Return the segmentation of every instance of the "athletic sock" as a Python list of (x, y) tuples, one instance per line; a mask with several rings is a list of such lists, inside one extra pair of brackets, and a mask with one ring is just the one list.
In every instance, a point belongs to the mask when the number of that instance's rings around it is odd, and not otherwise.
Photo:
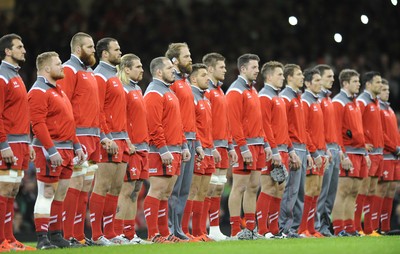
[(103, 215), (103, 225), (104, 235), (107, 239), (111, 239), (117, 236), (115, 232), (114, 231), (114, 222), (118, 201), (118, 196), (107, 194), (106, 196), (105, 203), (108, 205), (104, 206)]
[(334, 234), (336, 235), (344, 229), (344, 224), (343, 220), (333, 220), (333, 226)]
[(158, 226), (159, 232), (162, 236), (166, 237), (170, 235), (170, 232), (168, 226), (168, 201), (166, 200), (161, 200), (158, 212)]
[(246, 224), (246, 228), (250, 230), (251, 231), (253, 231), (255, 228), (256, 223), (255, 218), (255, 213), (245, 213), (244, 216)]
[(268, 224), (267, 226), (268, 217), (271, 201), (273, 197), (263, 192), (260, 192), (259, 196), (256, 203), (256, 213), (258, 229), (258, 233), (262, 235), (265, 235), (268, 231), (269, 233)]
[(82, 191), (81, 191), (78, 198), (76, 214), (74, 222), (74, 237), (78, 240), (84, 240), (85, 238), (84, 230), (87, 211), (88, 196), (88, 192)]
[(135, 235), (136, 234), (135, 229), (135, 219), (131, 220), (124, 220), (124, 226), (123, 233), (125, 236), (127, 238), (131, 240)]
[(192, 200), (187, 200), (183, 215), (182, 222), (182, 230), (185, 234), (189, 234), (189, 226), (191, 214), (192, 214), (193, 202)]
[(307, 230), (308, 219), (310, 215), (310, 211), (312, 206), (313, 201), (313, 197), (306, 195), (304, 197), (304, 208), (302, 216), (301, 223), (298, 229), (298, 232), (301, 233)]
[(159, 233), (158, 226), (158, 213), (160, 205), (160, 200), (150, 196), (148, 194), (144, 200), (144, 214), (146, 221), (148, 229), (148, 238), (150, 239)]
[(99, 237), (103, 235), (102, 228), (102, 221), (105, 202), (105, 197), (95, 193), (92, 193), (90, 198), (89, 205), (90, 214), (90, 218), (92, 229), (92, 239), (96, 241)]
[(230, 218), (231, 232), (231, 236), (236, 236), (241, 230), (241, 217), (239, 216), (231, 216)]
[(360, 231), (362, 230), (361, 221), (361, 219), (363, 211), (364, 201), (366, 197), (366, 196), (362, 194), (358, 194), (356, 201), (356, 204), (354, 218), (355, 230)]
[(64, 236), (67, 240), (74, 236), (74, 224), (76, 216), (77, 207), (79, 202), (80, 191), (76, 189), (72, 188), (69, 188), (67, 192), (66, 196), (64, 200), (65, 204), (64, 209), (65, 215), (65, 219), (63, 223), (64, 228), (63, 233), (64, 231)]
[(220, 214), (220, 207), (221, 197), (211, 197), (211, 200), (209, 212), (209, 216), (210, 226), (219, 226), (220, 220), (219, 216)]
[(206, 197), (203, 203), (203, 208), (201, 216), (201, 228), (202, 234), (207, 234), (207, 220), (209, 217), (209, 211), (211, 203), (211, 198), (207, 197)]
[(269, 212), (268, 226), (271, 233), (274, 234), (278, 234), (279, 232), (279, 225), (278, 221), (280, 208), (281, 200), (281, 198), (273, 197), (272, 201), (271, 199), (271, 204)]
[(51, 206), (50, 218), (49, 225), (49, 231), (61, 231), (62, 229), (63, 216), (64, 216), (63, 201), (53, 200)]
[(380, 220), (381, 218), (381, 231), (387, 232), (390, 231), (391, 227), (390, 229), (391, 216), (393, 205), (393, 198), (385, 197), (383, 200), (381, 215)]
[(7, 201), (7, 205), (5, 219), (5, 226), (4, 230), (5, 238), (11, 242), (15, 242), (16, 240), (16, 239), (13, 233), (13, 229), (14, 211), (14, 198), (8, 198)]

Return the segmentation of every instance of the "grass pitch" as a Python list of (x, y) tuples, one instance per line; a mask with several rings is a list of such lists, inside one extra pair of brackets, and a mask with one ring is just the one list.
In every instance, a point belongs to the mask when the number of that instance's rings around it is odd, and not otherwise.
[[(128, 253), (151, 254), (165, 253), (178, 254), (237, 254), (250, 253), (254, 254), (263, 253), (283, 254), (288, 253), (303, 254), (329, 254), (333, 253), (344, 254), (396, 254), (400, 253), (400, 236), (386, 236), (384, 237), (356, 237), (334, 238), (310, 239), (291, 239), (269, 240), (241, 241), (234, 241), (195, 243), (165, 244), (139, 245), (102, 247), (90, 247), (75, 249), (62, 249), (45, 251), (45, 253), (61, 253), (86, 254), (90, 253), (101, 254), (115, 254)], [(34, 246), (35, 242), (30, 245)]]

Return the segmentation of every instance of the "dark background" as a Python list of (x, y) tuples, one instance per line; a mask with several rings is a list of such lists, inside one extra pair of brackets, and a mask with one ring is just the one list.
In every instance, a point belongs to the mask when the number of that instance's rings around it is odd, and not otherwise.
[[(26, 61), (20, 73), (29, 89), (36, 78), (35, 61), (37, 55), (45, 51), (57, 51), (64, 63), (70, 56), (70, 39), (78, 30), (91, 34), (95, 42), (104, 37), (113, 37), (118, 40), (123, 53), (135, 53), (141, 58), (145, 72), (144, 79), (141, 83), (142, 89), (146, 87), (150, 79), (148, 64), (154, 57), (163, 56), (170, 42), (188, 42), (194, 63), (199, 62), (206, 53), (218, 52), (226, 56), (227, 72), (225, 90), (237, 75), (236, 58), (245, 53), (254, 53), (260, 55), (261, 63), (271, 60), (299, 64), (303, 69), (322, 63), (330, 64), (335, 70), (334, 94), (340, 90), (336, 75), (344, 68), (353, 68), (362, 74), (366, 71), (375, 70), (381, 72), (382, 76), (390, 81), (392, 107), (399, 112), (400, 82), (400, 16), (399, 5), (395, 6), (388, 0), (306, 0), (300, 1), (286, 0), (137, 0), (0, 0), (0, 36), (9, 33), (17, 33), (22, 37), (27, 51)], [(17, 212), (15, 229), (20, 232), (19, 237), (24, 237), (33, 229), (32, 218), (36, 187), (34, 177), (34, 170), (30, 170), (24, 181), (16, 203)], [(297, 16), (298, 26), (291, 26), (288, 22), (288, 16)], [(334, 33), (340, 33), (343, 37), (343, 41), (337, 44), (333, 39)], [(362, 14), (368, 15), (369, 23), (364, 26), (359, 19)], [(229, 220), (226, 213), (221, 221), (228, 226)], [(392, 221), (394, 227), (398, 227), (398, 220), (395, 216)], [(229, 193), (229, 185), (225, 190), (224, 201)], [(139, 219), (139, 227), (144, 228), (143, 221)], [(263, 83), (259, 78), (258, 87)]]

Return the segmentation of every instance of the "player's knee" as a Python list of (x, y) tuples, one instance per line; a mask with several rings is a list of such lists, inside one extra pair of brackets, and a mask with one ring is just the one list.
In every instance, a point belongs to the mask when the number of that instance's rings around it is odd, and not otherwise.
[(47, 184), (43, 182), (39, 181), (38, 182), (38, 193), (37, 198), (34, 209), (34, 213), (37, 214), (50, 214), (51, 206), (52, 202), (54, 198), (55, 191), (53, 186), (51, 184)]
[(216, 186), (214, 194), (216, 196), (221, 196), (222, 193), (224, 189), (224, 185), (220, 185)]

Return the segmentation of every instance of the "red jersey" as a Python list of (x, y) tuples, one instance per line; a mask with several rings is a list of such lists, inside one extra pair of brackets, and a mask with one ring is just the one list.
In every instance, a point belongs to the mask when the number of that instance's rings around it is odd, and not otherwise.
[(304, 115), (306, 125), (307, 141), (307, 148), (311, 155), (315, 158), (325, 154), (321, 151), (326, 151), (326, 147), (324, 131), (324, 119), (322, 110), (320, 104), (318, 100), (318, 95), (314, 94), (310, 90), (305, 90), (302, 96), (302, 101), (303, 105)]
[(34, 84), (28, 94), (28, 100), (30, 108), (30, 115), (34, 136), (33, 145), (38, 146), (43, 146), (48, 151), (49, 155), (56, 153), (56, 148), (72, 149), (73, 147), (77, 149), (81, 147), (75, 134), (75, 129), (76, 127), (71, 104), (68, 98), (58, 85), (55, 86), (51, 84), (43, 77), (39, 76)]
[(196, 124), (194, 104), (194, 97), (192, 93), (191, 86), (185, 77), (182, 77), (179, 73), (175, 72), (175, 82), (169, 87), (175, 94), (179, 100), (180, 107), (181, 111), (182, 121), (186, 139), (196, 139)]
[(133, 82), (131, 79), (129, 84), (124, 84), (124, 88), (126, 93), (127, 113), (127, 129), (128, 135), (131, 141), (136, 147), (139, 150), (147, 150), (147, 145), (149, 141), (147, 120), (146, 113), (146, 108), (141, 89), (134, 80)]
[(364, 91), (363, 93), (358, 96), (357, 101), (362, 114), (362, 120), (364, 132), (365, 142), (367, 144), (372, 144), (374, 150), (370, 153), (375, 154), (382, 154), (384, 145), (383, 137), (383, 133), (381, 119), (379, 104), (378, 99), (374, 99), (368, 91)]
[(240, 148), (241, 152), (249, 151), (247, 145), (265, 145), (266, 141), (267, 141), (265, 136), (262, 124), (261, 108), (260, 103), (256, 89), (254, 88), (252, 84), (247, 84), (245, 79), (239, 76), (237, 80), (232, 83), (226, 95), (226, 98), (228, 106), (228, 115), (231, 126), (232, 136), (234, 141)]
[(232, 143), (232, 139), (231, 134), (228, 117), (228, 108), (225, 96), (223, 91), (221, 88), (222, 83), (214, 84), (210, 81), (209, 85), (209, 89), (204, 94), (207, 99), (211, 102), (212, 120), (213, 123), (218, 123), (218, 128), (212, 128), (212, 134), (214, 142), (214, 147), (228, 147), (228, 143)]
[(259, 93), (263, 124), (265, 133), (267, 137), (269, 143), (272, 149), (274, 154), (278, 154), (278, 150), (281, 151), (287, 152), (288, 148), (292, 149), (292, 143), (289, 137), (288, 132), (288, 122), (286, 112), (286, 106), (283, 98), (278, 96), (278, 90), (268, 84), (264, 84), (266, 85), (261, 89)]
[(303, 106), (301, 101), (300, 92), (298, 93), (289, 86), (285, 86), (287, 87), (279, 94), (285, 101), (287, 117), (288, 121), (288, 130), (291, 141), (297, 143), (302, 144), (306, 144), (307, 140), (307, 137), (305, 123)]
[(18, 73), (19, 67), (13, 65), (3, 60), (0, 66), (0, 150), (8, 148), (10, 143), (20, 142), (25, 143), (29, 143), (29, 135), (30, 131), (29, 124), (29, 112), (27, 92), (23, 81)]
[(168, 152), (181, 152), (181, 147), (185, 142), (180, 110), (179, 101), (175, 94), (169, 87), (169, 85), (158, 79), (154, 78), (147, 88), (144, 96), (144, 100), (147, 112), (147, 119), (149, 134), (149, 138), (150, 152), (157, 152), (161, 154)]
[(109, 64), (101, 60), (99, 64), (94, 71), (98, 86), (100, 107), (101, 140), (103, 140), (106, 136), (111, 139), (123, 139), (127, 138), (126, 129), (126, 103), (125, 92), (122, 83), (116, 75), (117, 71), (116, 67)]
[[(84, 65), (80, 59), (74, 55), (71, 55), (71, 58), (63, 64), (65, 77), (57, 82), (68, 97), (72, 104), (74, 116), (77, 127), (77, 132), (85, 132), (83, 129), (85, 128), (87, 133), (81, 133), (84, 135), (99, 135), (99, 129), (100, 125), (99, 120), (100, 110), (99, 97), (99, 93), (96, 79), (92, 70)], [(96, 133), (88, 133), (87, 127), (96, 129)]]
[(344, 152), (348, 153), (361, 154), (366, 155), (365, 142), (362, 121), (362, 116), (361, 111), (357, 103), (354, 98), (349, 95), (345, 90), (341, 90), (341, 92), (334, 97), (332, 101), (335, 109), (336, 118), (338, 130), (339, 144)]
[(387, 154), (391, 153), (397, 155), (398, 152), (400, 152), (400, 141), (397, 120), (396, 115), (390, 106), (388, 102), (379, 101), (380, 105), (380, 111), (382, 126), (384, 137), (384, 153)]
[(333, 100), (329, 97), (331, 93), (331, 92), (327, 90), (322, 90), (320, 94), (319, 93), (320, 99), (320, 105), (323, 113), (324, 121), (324, 126), (325, 142), (328, 144), (333, 143), (338, 144), (338, 131), (336, 118), (334, 108), (332, 101)]
[(197, 87), (192, 86), (192, 90), (194, 97), (195, 110), (196, 118), (197, 134), (197, 138), (201, 143), (202, 147), (212, 149), (214, 148), (213, 142), (212, 131), (212, 117), (211, 104), (208, 99), (204, 97), (204, 91)]

